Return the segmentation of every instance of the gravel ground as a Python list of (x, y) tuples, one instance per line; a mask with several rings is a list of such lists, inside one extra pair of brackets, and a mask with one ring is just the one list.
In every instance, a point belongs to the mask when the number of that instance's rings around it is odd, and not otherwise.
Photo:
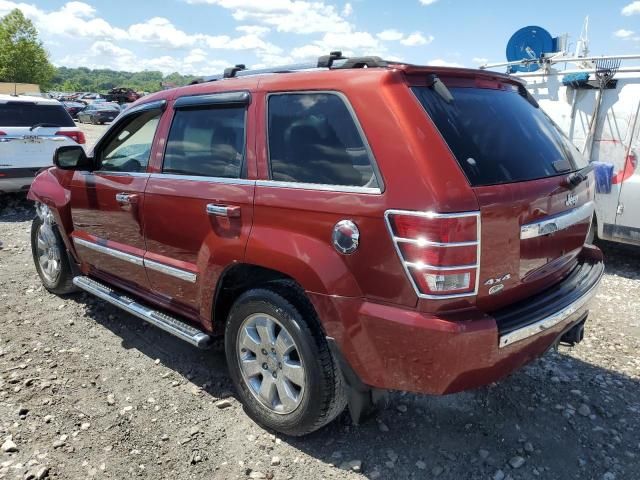
[(591, 311), (584, 342), (573, 348), (560, 347), (499, 384), (468, 392), (439, 398), (394, 392), (390, 407), (359, 428), (350, 425), (346, 414), (323, 430), (301, 439), (271, 434), (251, 422), (234, 396), (221, 350), (200, 351), (101, 301), (80, 292), (62, 299), (43, 290), (31, 260), (29, 233), (33, 210), (23, 196), (0, 197), (0, 330), (0, 479), (82, 479), (86, 478), (203, 479), (265, 478), (286, 479), (398, 478), (427, 479), (639, 479), (640, 470), (640, 250), (604, 243), (608, 269)]

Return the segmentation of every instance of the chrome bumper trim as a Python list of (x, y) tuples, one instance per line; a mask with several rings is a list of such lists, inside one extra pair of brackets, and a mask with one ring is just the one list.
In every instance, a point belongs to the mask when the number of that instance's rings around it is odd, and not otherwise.
[(552, 217), (548, 217), (541, 220), (527, 224), (521, 226), (521, 231), (520, 238), (523, 240), (551, 234), (561, 230), (563, 230), (592, 217), (595, 207), (594, 201), (590, 201), (576, 208)]
[(503, 348), (543, 332), (551, 328), (564, 321), (577, 312), (589, 302), (595, 295), (604, 272), (604, 267), (594, 285), (583, 295), (572, 303), (563, 308), (559, 311), (541, 320), (499, 337), (499, 348)]

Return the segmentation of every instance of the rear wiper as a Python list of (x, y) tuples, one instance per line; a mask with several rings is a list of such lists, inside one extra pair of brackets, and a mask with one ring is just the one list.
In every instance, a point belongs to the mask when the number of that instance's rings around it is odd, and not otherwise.
[(563, 180), (562, 185), (572, 190), (575, 188), (588, 178), (587, 176), (594, 168), (593, 164), (589, 164), (589, 165), (585, 167), (570, 174)]
[(36, 129), (37, 128), (43, 127), (48, 128), (60, 128), (60, 126), (56, 124), (48, 123), (38, 123), (30, 127), (30, 131), (32, 131)]
[(432, 89), (447, 103), (451, 103), (454, 99), (454, 98), (450, 91), (446, 86), (435, 74), (432, 74), (427, 77), (427, 87)]

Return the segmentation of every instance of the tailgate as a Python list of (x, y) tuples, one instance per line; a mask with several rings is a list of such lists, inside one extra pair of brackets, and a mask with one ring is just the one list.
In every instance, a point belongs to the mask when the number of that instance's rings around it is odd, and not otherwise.
[(591, 177), (572, 191), (560, 185), (562, 177), (558, 177), (506, 185), (474, 188), (480, 206), (482, 229), (480, 278), (477, 304), (483, 311), (491, 311), (540, 292), (551, 284), (559, 282), (575, 265), (576, 257), (583, 247), (593, 213), (593, 178)]
[(43, 167), (52, 165), (53, 155), (57, 147), (64, 145), (72, 145), (76, 142), (65, 136), (55, 134), (62, 128), (37, 128), (32, 131), (28, 128), (22, 127), (0, 127), (4, 135), (0, 135), (0, 168), (28, 168)]
[(507, 77), (490, 78), (485, 72), (465, 72), (465, 78), (452, 71), (441, 72), (442, 78), (428, 77), (421, 87), (415, 80), (411, 85), (413, 92), (440, 133), (476, 195), (480, 210), (481, 230), (479, 279), (476, 303), (480, 309), (490, 312), (535, 294), (562, 280), (576, 264), (576, 257), (584, 245), (593, 212), (594, 184), (593, 173), (585, 177), (578, 173), (579, 181), (569, 187), (568, 177), (587, 165), (582, 156), (542, 110), (522, 85)]

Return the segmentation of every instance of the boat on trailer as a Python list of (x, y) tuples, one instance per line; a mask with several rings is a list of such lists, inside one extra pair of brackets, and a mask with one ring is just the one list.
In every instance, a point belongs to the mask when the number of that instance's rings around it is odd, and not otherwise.
[(528, 90), (543, 109), (593, 165), (596, 175), (596, 206), (591, 234), (606, 240), (640, 245), (640, 139), (640, 54), (599, 56), (589, 55), (587, 19), (574, 54), (567, 51), (567, 36), (553, 38), (541, 27), (525, 27), (514, 34), (507, 47), (507, 62), (484, 65), (479, 68), (492, 70), (503, 69), (524, 81)]

